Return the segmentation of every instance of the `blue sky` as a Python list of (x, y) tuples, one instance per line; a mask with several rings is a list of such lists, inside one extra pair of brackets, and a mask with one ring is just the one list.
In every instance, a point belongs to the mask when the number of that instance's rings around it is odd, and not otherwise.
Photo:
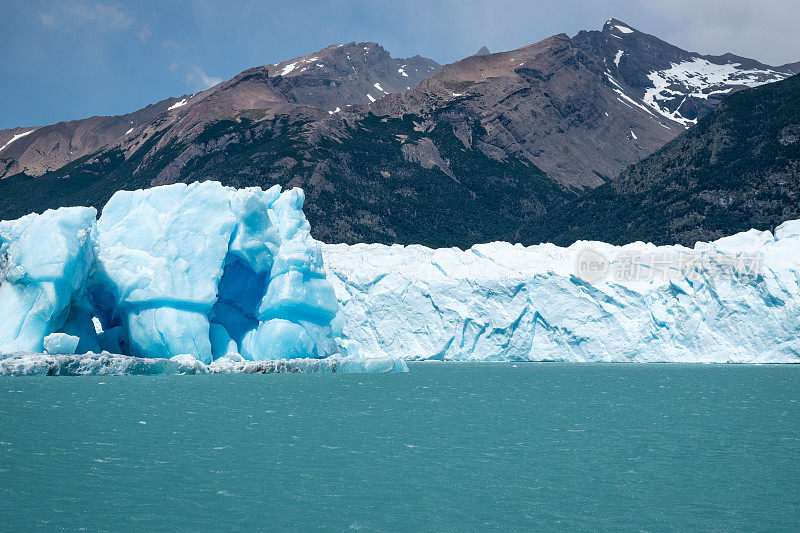
[(710, 53), (733, 52), (774, 64), (800, 60), (800, 32), (796, 30), (797, 0), (682, 0), (620, 1), (429, 0), (221, 1), (142, 0), (131, 2), (82, 0), (3, 0), (0, 10), (0, 128), (39, 125), (96, 115), (126, 113), (167, 97), (198, 91), (252, 66), (272, 63), (312, 52), (330, 44), (354, 41), (377, 41), (398, 58), (418, 54), (446, 63), (458, 60), (485, 44), (493, 51), (513, 49), (563, 31), (573, 36), (579, 29), (598, 29), (612, 16), (687, 49)]

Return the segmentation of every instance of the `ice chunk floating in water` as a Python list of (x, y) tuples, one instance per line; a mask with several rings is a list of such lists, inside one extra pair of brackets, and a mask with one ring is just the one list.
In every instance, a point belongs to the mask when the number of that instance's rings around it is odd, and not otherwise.
[[(302, 211), (304, 191), (252, 188), (237, 190), (213, 181), (115, 193), (96, 222), (94, 208), (65, 208), (0, 224), (2, 267), (0, 294), (0, 352), (46, 352), (52, 355), (107, 351), (142, 358), (195, 360), (204, 365), (232, 355), (248, 360), (320, 359), (353, 352), (352, 343), (337, 343), (338, 331), (332, 325), (339, 309), (333, 288), (325, 276), (319, 244), (310, 237), (310, 227)], [(347, 368), (357, 368), (348, 359)]]

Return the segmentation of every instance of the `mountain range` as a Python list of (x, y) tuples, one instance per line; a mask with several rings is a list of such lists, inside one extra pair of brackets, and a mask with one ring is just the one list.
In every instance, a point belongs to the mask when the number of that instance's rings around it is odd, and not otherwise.
[[(785, 79), (800, 71), (800, 63), (774, 67), (735, 55), (710, 56), (686, 51), (611, 18), (600, 31), (582, 31), (572, 38), (560, 34), (513, 51), (490, 53), (485, 47), (466, 59), (444, 66), (420, 56), (397, 60), (376, 43), (338, 44), (300, 58), (250, 69), (201, 93), (170, 98), (125, 116), (92, 118), (36, 128), (0, 130), (0, 219), (63, 205), (93, 205), (100, 208), (116, 190), (212, 178), (234, 186), (302, 186), (306, 192), (306, 210), (316, 237), (327, 242), (419, 243), (434, 246), (461, 246), (494, 240), (534, 243), (551, 238), (579, 237), (592, 226), (583, 216), (579, 224), (558, 215), (585, 198), (601, 198), (618, 180), (646, 171), (629, 165), (646, 162), (698, 128), (695, 124), (738, 91)], [(681, 239), (692, 239), (691, 233), (679, 233)], [(560, 219), (558, 228), (546, 221)]]

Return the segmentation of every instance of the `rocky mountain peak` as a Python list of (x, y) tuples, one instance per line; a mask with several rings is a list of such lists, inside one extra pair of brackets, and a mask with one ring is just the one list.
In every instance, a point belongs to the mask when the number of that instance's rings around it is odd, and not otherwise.
[(350, 43), (329, 46), (317, 52), (268, 66), (270, 76), (273, 80), (272, 84), (288, 102), (312, 106), (335, 113), (349, 106), (368, 104), (390, 93), (404, 92), (416, 86), (419, 82), (435, 73), (441, 66), (433, 60), (419, 56), (408, 58), (395, 58), (379, 44), (372, 42)]
[(609, 18), (604, 25), (602, 31), (605, 34), (624, 39), (628, 35), (637, 33), (637, 30), (624, 22), (614, 18)]
[(660, 118), (687, 127), (712, 110), (724, 97), (738, 90), (784, 79), (793, 73), (790, 65), (775, 67), (732, 54), (713, 56), (685, 50), (639, 30), (620, 20), (611, 17), (604, 25), (601, 31), (581, 31), (573, 39), (575, 44), (606, 78), (606, 82), (619, 94), (619, 98)]

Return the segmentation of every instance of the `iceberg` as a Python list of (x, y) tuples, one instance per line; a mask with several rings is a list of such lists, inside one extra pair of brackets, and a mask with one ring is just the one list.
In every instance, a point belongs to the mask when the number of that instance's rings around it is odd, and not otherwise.
[(325, 268), (341, 306), (342, 338), (360, 345), (361, 350), (371, 355), (403, 357), (408, 360), (513, 361), (747, 363), (800, 363), (800, 221), (789, 221), (772, 232), (753, 230), (692, 247), (660, 246), (638, 242), (622, 246), (582, 241), (565, 248), (547, 244), (526, 247), (500, 242), (477, 245), (465, 251), (456, 248), (432, 249), (416, 245), (345, 244), (323, 245)]
[[(117, 192), (106, 205), (98, 221), (92, 208), (62, 208), (0, 224), (0, 354), (47, 353), (40, 366), (65, 369), (61, 374), (95, 364), (98, 359), (72, 356), (90, 353), (108, 353), (104, 362), (136, 373), (143, 364), (157, 373), (187, 373), (186, 368), (207, 369), (215, 361), (230, 369), (273, 367), (232, 363), (237, 356), (243, 361), (330, 360), (326, 363), (291, 363), (291, 368), (378, 369), (379, 365), (352, 362), (358, 350), (340, 339), (340, 321), (335, 321), (339, 308), (335, 293), (324, 271), (320, 244), (311, 238), (309, 224), (303, 213), (304, 192), (300, 189), (281, 191), (280, 187), (235, 189), (211, 181)], [(28, 356), (15, 355), (4, 363), (39, 372)], [(141, 361), (159, 360), (154, 366)]]
[(52, 333), (44, 338), (43, 344), (44, 346), (44, 351), (49, 354), (69, 354), (74, 355), (80, 342), (80, 338), (76, 336), (65, 334), (67, 333)]

